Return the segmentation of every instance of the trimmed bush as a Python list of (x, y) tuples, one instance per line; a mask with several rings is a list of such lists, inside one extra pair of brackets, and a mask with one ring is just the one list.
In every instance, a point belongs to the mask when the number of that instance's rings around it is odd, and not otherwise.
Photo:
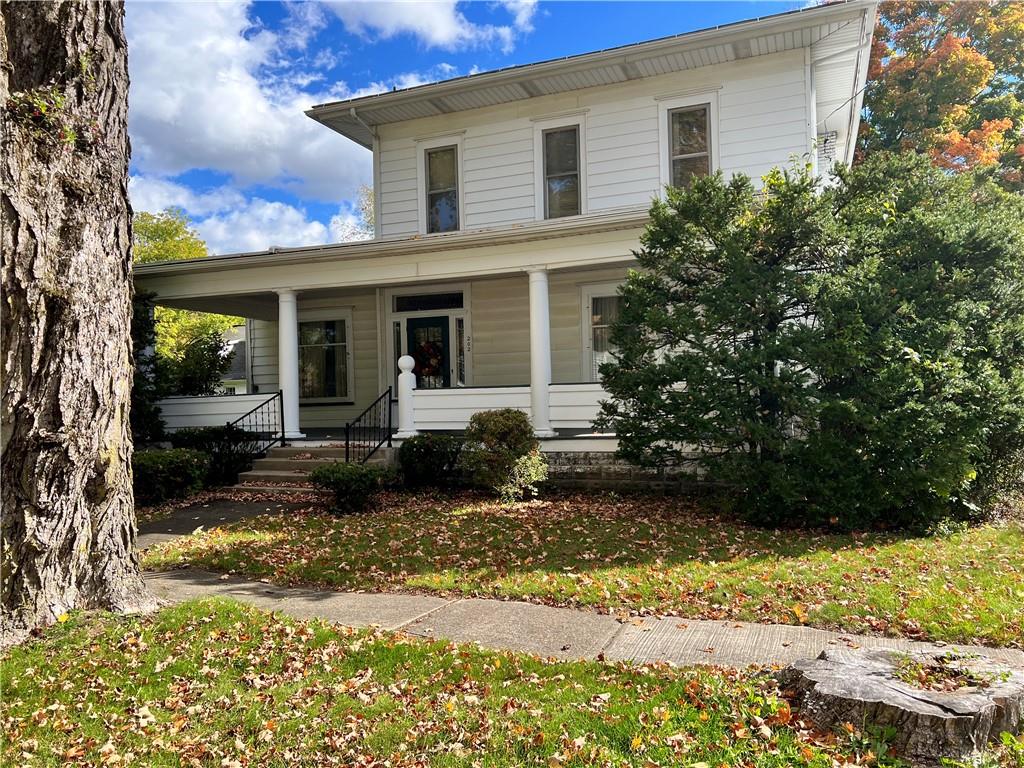
[(209, 486), (236, 484), (239, 473), (251, 469), (252, 459), (249, 452), (252, 444), (259, 437), (254, 433), (231, 425), (184, 428), (170, 434), (170, 441), (173, 447), (199, 450), (209, 455), (210, 459), (209, 471), (206, 481)]
[(209, 457), (201, 451), (182, 448), (173, 448), (162, 450), (145, 450), (135, 452), (132, 462), (134, 495), (136, 504), (142, 506), (154, 505), (170, 499), (185, 497), (202, 489), (209, 469)]
[(359, 464), (336, 462), (315, 468), (309, 475), (310, 481), (316, 486), (332, 492), (334, 496), (332, 511), (336, 514), (346, 514), (364, 511), (368, 508), (375, 494), (380, 491), (387, 475), (378, 467)]
[(426, 486), (448, 487), (457, 481), (458, 463), (463, 443), (459, 437), (427, 433), (403, 441), (399, 451), (399, 463), (404, 483), (407, 487), (414, 488)]
[(546, 481), (548, 476), (548, 464), (546, 458), (537, 448), (529, 453), (516, 459), (505, 483), (499, 485), (496, 489), (502, 502), (508, 504), (523, 500), (527, 495), (535, 497), (538, 495), (538, 485)]
[(533, 427), (525, 413), (516, 409), (499, 409), (474, 413), (466, 432), (461, 464), (474, 485), (499, 492), (510, 482), (517, 460), (537, 450), (539, 445), (533, 431)]
[(601, 366), (602, 384), (609, 395), (596, 426), (616, 432), (621, 457), (648, 468), (700, 465), (707, 480), (721, 485), (750, 520), (763, 525), (925, 529), (945, 518), (977, 520), (1020, 480), (1024, 438), (1024, 198), (1004, 192), (982, 174), (948, 175), (923, 156), (876, 154), (851, 169), (838, 169), (836, 183), (823, 190), (806, 168), (767, 174), (759, 191), (746, 177), (706, 176), (656, 202), (636, 256), (640, 269), (632, 270), (621, 290), (621, 312), (610, 333), (616, 359)]

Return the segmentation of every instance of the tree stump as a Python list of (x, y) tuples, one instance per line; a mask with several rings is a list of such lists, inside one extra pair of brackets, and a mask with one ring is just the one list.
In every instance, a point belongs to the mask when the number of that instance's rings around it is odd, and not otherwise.
[[(800, 660), (777, 674), (781, 686), (792, 693), (802, 716), (821, 729), (831, 731), (847, 722), (859, 727), (892, 727), (896, 733), (890, 742), (892, 749), (916, 765), (934, 765), (942, 758), (965, 758), (981, 751), (1003, 731), (1018, 733), (1024, 724), (1024, 669), (1015, 669), (975, 654), (960, 654), (953, 650), (921, 653), (904, 653), (886, 650), (827, 650), (815, 659)], [(945, 667), (960, 679), (951, 690), (937, 690), (921, 682), (907, 682), (914, 670)]]

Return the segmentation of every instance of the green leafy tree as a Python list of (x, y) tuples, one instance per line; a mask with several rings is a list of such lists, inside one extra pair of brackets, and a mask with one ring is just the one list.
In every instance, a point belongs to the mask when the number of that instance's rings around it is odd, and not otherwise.
[(131, 324), (131, 332), (134, 366), (130, 413), (130, 422), (133, 439), (137, 446), (143, 446), (161, 440), (164, 435), (164, 425), (157, 402), (165, 394), (160, 363), (155, 347), (156, 341), (153, 293), (136, 293), (133, 302), (133, 314)]
[(890, 0), (880, 4), (865, 95), (859, 147), (861, 156), (877, 150), (901, 150), (925, 153), (940, 167), (957, 172), (988, 167), (1006, 188), (1024, 190), (1024, 3), (1006, 0), (992, 1), (964, 0), (933, 2)]
[(687, 190), (669, 188), (665, 201), (656, 202), (636, 256), (642, 271), (631, 271), (622, 290), (623, 308), (611, 334), (619, 361), (602, 366), (603, 383), (613, 398), (604, 404), (602, 423), (616, 431), (622, 456), (644, 466), (672, 466), (694, 461), (702, 463), (716, 480), (724, 480), (756, 500), (786, 487), (787, 469), (801, 449), (792, 424), (815, 420), (821, 404), (811, 365), (823, 356), (824, 332), (809, 320), (824, 275), (837, 270), (842, 254), (834, 220), (818, 194), (815, 181), (805, 168), (793, 173), (774, 171), (765, 180), (765, 195), (756, 193), (749, 179), (738, 175), (726, 183), (720, 174), (695, 180)]
[(192, 338), (189, 343), (180, 348), (179, 353), (173, 357), (165, 357), (164, 361), (170, 381), (169, 388), (171, 393), (181, 395), (209, 395), (214, 394), (222, 376), (229, 369), (233, 353), (226, 350), (225, 342), (219, 333), (212, 332)]
[[(215, 352), (218, 348), (216, 341), (227, 331), (245, 321), (240, 317), (157, 306), (154, 311), (155, 321), (155, 352), (163, 362), (161, 367), (170, 379), (165, 383), (172, 394), (206, 394), (212, 391), (222, 372), (227, 370), (231, 359), (221, 343), (219, 357)], [(160, 213), (136, 212), (133, 219), (134, 261), (138, 263), (202, 258), (208, 255), (206, 245), (191, 226), (185, 212), (179, 208), (169, 208)], [(197, 367), (205, 363), (210, 367), (204, 369)]]
[(631, 272), (622, 291), (624, 307), (612, 335), (619, 359), (602, 367), (603, 383), (613, 398), (603, 406), (602, 423), (617, 431), (623, 456), (644, 465), (700, 464), (711, 479), (725, 484), (753, 520), (775, 524), (890, 525), (920, 526), (951, 514), (972, 515), (1019, 473), (1024, 425), (1024, 201), (973, 175), (951, 176), (931, 165), (927, 158), (882, 154), (841, 175), (837, 186), (819, 194), (806, 171), (772, 172), (759, 194), (744, 177), (699, 179), (687, 190), (669, 190), (666, 202), (656, 203), (637, 258), (643, 271)]
[(827, 406), (809, 439), (806, 461), (808, 495), (833, 516), (856, 514), (860, 519), (910, 526), (954, 514), (971, 518), (992, 505), (999, 493), (1022, 479), (1024, 439), (1024, 200), (976, 174), (949, 175), (919, 156), (881, 154), (842, 176), (840, 185), (827, 196), (848, 241), (845, 270), (824, 286), (819, 315), (833, 353), (819, 372)]
[(135, 212), (133, 216), (133, 251), (135, 263), (143, 263), (203, 258), (208, 255), (206, 245), (190, 225), (188, 216), (182, 209), (173, 207), (157, 213), (141, 211)]

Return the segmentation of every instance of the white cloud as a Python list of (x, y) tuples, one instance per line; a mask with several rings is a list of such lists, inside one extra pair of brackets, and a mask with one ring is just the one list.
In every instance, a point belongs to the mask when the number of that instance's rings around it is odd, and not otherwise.
[(306, 196), (332, 201), (351, 198), (370, 177), (371, 153), (304, 116), (311, 105), (349, 96), (344, 84), (315, 91), (306, 90), (320, 79), (314, 71), (302, 71), (306, 44), (325, 19), (315, 6), (293, 11), (279, 34), (260, 27), (250, 19), (248, 3), (129, 3), (127, 15), (132, 80), (129, 119), (135, 166), (147, 175), (174, 176), (190, 169), (214, 169), (228, 174), (240, 184), (277, 183)]
[(342, 203), (327, 225), (310, 217), (302, 208), (277, 201), (269, 201), (260, 197), (247, 197), (227, 185), (202, 192), (196, 192), (183, 185), (163, 179), (136, 175), (129, 180), (129, 194), (134, 210), (155, 212), (177, 206), (188, 212), (195, 228), (212, 254), (219, 254), (265, 250), (273, 246), (289, 247), (368, 239), (373, 234), (364, 228), (358, 215), (349, 203)]
[(497, 44), (506, 52), (512, 49), (517, 34), (530, 31), (533, 16), (536, 10), (536, 0), (510, 0), (499, 4), (513, 14), (512, 23), (503, 25), (472, 23), (459, 9), (458, 0), (419, 0), (415, 2), (388, 2), (360, 0), (340, 0), (329, 4), (350, 32), (368, 37), (375, 36), (385, 39), (402, 34), (412, 34), (426, 46), (452, 50)]
[(129, 195), (134, 209), (138, 211), (158, 212), (170, 207), (182, 208), (192, 216), (198, 217), (244, 205), (247, 199), (240, 192), (230, 187), (219, 187), (206, 192), (198, 193), (180, 184), (163, 179), (147, 176), (132, 176), (129, 182)]
[(332, 242), (347, 242), (371, 239), (373, 235), (372, 231), (366, 228), (361, 218), (354, 213), (344, 208), (330, 219), (329, 230)]
[[(354, 90), (344, 83), (327, 84), (323, 73), (335, 67), (346, 51), (336, 48), (316, 49), (310, 44), (329, 19), (322, 5), (288, 2), (286, 19), (276, 32), (263, 27), (251, 14), (251, 3), (131, 2), (126, 13), (131, 81), (129, 122), (135, 172), (129, 188), (135, 210), (157, 211), (173, 205), (185, 209), (213, 253), (261, 250), (273, 245), (291, 246), (357, 239), (362, 234), (352, 202), (371, 177), (371, 153), (306, 117), (304, 111), (315, 104), (422, 84), (459, 75), (453, 65), (442, 62), (425, 71), (401, 73)], [(429, 47), (455, 48), (496, 44), (508, 49), (517, 35), (530, 31), (537, 0), (509, 0), (499, 3), (511, 16), (508, 25), (476, 24), (466, 19), (455, 0), (439, 0), (414, 7), (383, 3), (344, 2), (330, 6), (351, 30), (383, 37), (412, 33)], [(328, 223), (311, 219), (304, 209), (245, 191), (253, 185), (278, 186), (302, 198), (328, 201), (340, 207)], [(196, 168), (226, 174), (229, 184), (199, 192), (173, 179)]]
[(211, 253), (223, 253), (265, 250), (272, 246), (300, 246), (321, 244), (329, 241), (329, 229), (322, 223), (308, 218), (305, 212), (291, 205), (254, 198), (241, 206), (197, 220), (193, 223), (201, 237), (205, 240)]

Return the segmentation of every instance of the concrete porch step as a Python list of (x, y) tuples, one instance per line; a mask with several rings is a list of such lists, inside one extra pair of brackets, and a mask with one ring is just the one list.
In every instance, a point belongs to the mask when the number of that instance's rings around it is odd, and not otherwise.
[(300, 444), (293, 444), (285, 447), (275, 447), (270, 449), (267, 453), (267, 458), (282, 459), (286, 459), (298, 456), (310, 456), (318, 458), (332, 458), (343, 459), (345, 454), (345, 450), (344, 446), (338, 447), (333, 446), (329, 447), (323, 446), (304, 446)]
[(267, 457), (254, 460), (253, 465), (253, 470), (262, 471), (288, 471), (293, 472), (298, 471), (306, 473), (316, 467), (330, 464), (339, 461), (343, 461), (343, 457), (292, 458)]
[(302, 483), (308, 485), (308, 471), (297, 471), (254, 469), (239, 474), (239, 483), (258, 481), (265, 482), (269, 484), (287, 482), (291, 482)]
[[(344, 462), (345, 447), (289, 446), (270, 449), (265, 458), (256, 459), (251, 470), (239, 474), (237, 489), (264, 492), (293, 492), (297, 490), (312, 490), (313, 486), (308, 481), (308, 475), (314, 468), (337, 462)], [(391, 463), (395, 455), (395, 449), (381, 448), (365, 463), (372, 466), (385, 466)]]

